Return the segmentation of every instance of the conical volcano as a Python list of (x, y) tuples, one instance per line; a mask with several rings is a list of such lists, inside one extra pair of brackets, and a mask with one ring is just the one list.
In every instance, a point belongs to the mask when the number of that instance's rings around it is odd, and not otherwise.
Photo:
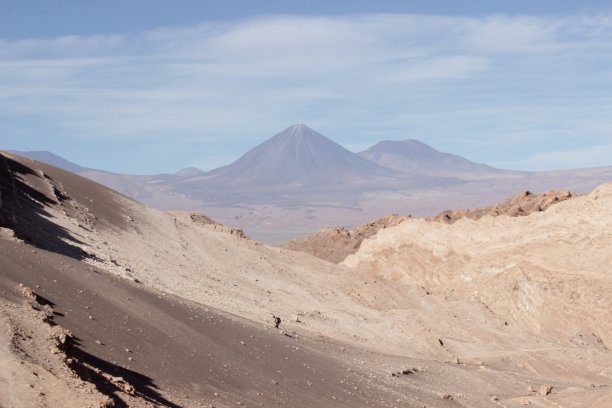
[(382, 167), (349, 151), (331, 140), (302, 124), (295, 124), (286, 129), (254, 148), (230, 165), (215, 170), (209, 173), (217, 178), (227, 178), (232, 180), (232, 184), (248, 183), (250, 187), (300, 183), (319, 180), (333, 181), (338, 180), (345, 180), (352, 177), (359, 178), (377, 176), (392, 176), (393, 171)]

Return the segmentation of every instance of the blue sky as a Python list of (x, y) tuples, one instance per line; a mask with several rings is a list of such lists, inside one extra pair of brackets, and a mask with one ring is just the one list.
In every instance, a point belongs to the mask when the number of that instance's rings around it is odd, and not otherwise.
[(172, 172), (192, 164), (207, 170), (230, 162), (257, 144), (294, 123), (304, 123), (353, 151), (360, 151), (380, 140), (416, 138), (441, 150), (500, 167), (531, 170), (612, 165), (612, 8), (603, 1), (577, 2), (541, 1), (272, 1), (86, 1), (0, 1), (0, 148), (23, 150), (50, 150), (82, 165), (128, 173)]

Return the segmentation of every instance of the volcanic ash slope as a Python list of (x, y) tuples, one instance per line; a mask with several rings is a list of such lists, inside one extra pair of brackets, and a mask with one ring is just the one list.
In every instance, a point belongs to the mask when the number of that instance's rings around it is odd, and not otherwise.
[[(244, 238), (240, 231), (212, 223), (203, 215), (180, 212), (166, 213), (152, 209), (86, 179), (51, 166), (7, 154), (12, 173), (17, 175), (13, 186), (7, 181), (7, 192), (3, 196), (5, 207), (17, 209), (6, 219), (17, 219), (17, 235), (46, 249), (69, 255), (112, 274), (258, 322), (270, 324), (272, 315), (282, 316), (284, 328), (348, 341), (387, 351), (397, 350), (404, 340), (400, 335), (386, 335), (385, 312), (371, 307), (351, 294), (353, 273), (350, 269), (336, 266), (305, 254), (267, 246)], [(11, 206), (9, 200), (13, 195), (22, 197)], [(23, 190), (20, 194), (8, 193), (16, 189)], [(31, 207), (35, 217), (25, 211)]]
[[(375, 354), (336, 340), (359, 333), (367, 340), (384, 339), (384, 314), (357, 302), (334, 280), (348, 280), (339, 268), (304, 254), (294, 254), (246, 240), (239, 232), (216, 224), (198, 214), (166, 214), (151, 210), (93, 182), (61, 170), (0, 152), (0, 403), (2, 407), (118, 406), (223, 407), (231, 406), (412, 407), (421, 402), (433, 407), (447, 405), (442, 396), (461, 385), (461, 370), (432, 361), (416, 385), (389, 375), (391, 371), (413, 373), (408, 367), (424, 367), (424, 361)], [(270, 312), (283, 316), (282, 331), (271, 328)], [(448, 382), (430, 381), (431, 377), (448, 377)], [(312, 336), (319, 326), (323, 331), (322, 336)], [(293, 312), (300, 321), (289, 322)], [(471, 401), (487, 399), (480, 394)], [(185, 294), (181, 298), (167, 293)]]

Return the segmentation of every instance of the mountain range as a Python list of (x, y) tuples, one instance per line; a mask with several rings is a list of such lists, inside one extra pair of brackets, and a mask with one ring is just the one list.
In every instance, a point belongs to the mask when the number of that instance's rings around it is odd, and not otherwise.
[(303, 124), (295, 124), (255, 147), (231, 164), (206, 172), (192, 167), (173, 173), (142, 176), (121, 174), (88, 168), (68, 161), (49, 152), (13, 152), (23, 156), (57, 166), (84, 176), (158, 209), (200, 211), (225, 224), (242, 228), (250, 235), (267, 242), (277, 243), (326, 226), (352, 226), (392, 213), (421, 216), (432, 215), (444, 210), (486, 206), (524, 190), (540, 192), (552, 189), (567, 189), (578, 192), (585, 192), (604, 182), (612, 180), (612, 167), (538, 172), (528, 172), (497, 169), (487, 165), (476, 163), (454, 154), (440, 152), (417, 140), (382, 141), (360, 153), (352, 152)]

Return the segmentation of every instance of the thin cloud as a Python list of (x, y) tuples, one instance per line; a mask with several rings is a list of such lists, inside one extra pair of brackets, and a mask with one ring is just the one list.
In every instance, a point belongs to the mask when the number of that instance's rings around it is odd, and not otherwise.
[(505, 162), (495, 162), (493, 164), (501, 168), (518, 168), (535, 171), (540, 170), (558, 169), (581, 168), (609, 166), (612, 155), (612, 144), (603, 144), (601, 145), (585, 147), (575, 147), (569, 150), (557, 150), (528, 156), (523, 159)]
[(199, 140), (203, 145), (211, 141), (260, 140), (296, 121), (319, 126), (344, 145), (363, 146), (380, 138), (418, 138), (448, 146), (451, 151), (467, 141), (469, 146), (492, 146), (475, 160), (509, 162), (508, 157), (495, 158), (495, 146), (504, 146), (506, 156), (515, 150), (505, 148), (530, 142), (534, 152), (541, 152), (547, 142), (568, 129), (589, 132), (581, 137), (600, 144), (609, 134), (604, 123), (612, 115), (611, 78), (607, 68), (612, 63), (612, 25), (609, 14), (567, 17), (490, 16), (484, 18), (378, 14), (340, 17), (269, 16), (227, 23), (206, 23), (194, 27), (163, 28), (125, 35), (67, 36), (61, 38), (0, 40), (0, 130), (11, 120), (39, 120), (54, 124), (50, 137), (145, 142), (167, 138), (174, 142)]

